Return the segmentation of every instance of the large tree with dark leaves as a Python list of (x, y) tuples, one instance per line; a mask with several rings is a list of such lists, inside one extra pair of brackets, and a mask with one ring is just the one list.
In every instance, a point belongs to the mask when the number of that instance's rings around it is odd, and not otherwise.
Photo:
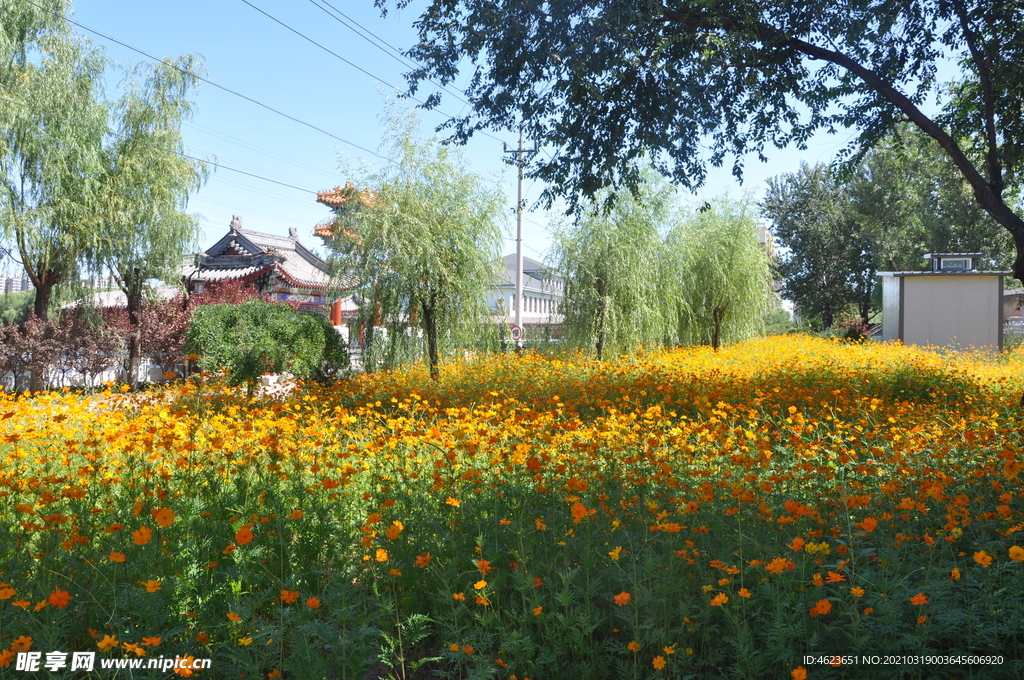
[[(975, 200), (1013, 236), (1016, 245), (1015, 276), (1024, 279), (1024, 221), (1004, 195), (1005, 185), (1022, 171), (1024, 84), (1018, 69), (1024, 49), (1024, 4), (1002, 0), (762, 0), (604, 0), (431, 0), (417, 23), (420, 41), (407, 54), (423, 65), (408, 76), (413, 91), (428, 81), (449, 84), (468, 67), (471, 77), (465, 91), (473, 109), (448, 123), (457, 139), (465, 139), (480, 127), (506, 128), (510, 121), (521, 121), (526, 135), (559, 150), (548, 160), (537, 161), (530, 173), (573, 202), (608, 185), (636, 185), (644, 153), (678, 184), (691, 187), (703, 183), (707, 163), (717, 165), (734, 155), (734, 174), (742, 174), (741, 154), (805, 142), (815, 130), (857, 129), (861, 133), (850, 149), (855, 155), (869, 148), (899, 121), (909, 121), (938, 142), (970, 186)], [(946, 114), (927, 115), (921, 105), (936, 91), (936, 64), (949, 57), (959, 60), (962, 76)], [(376, 0), (379, 7), (406, 6), (411, 0)]]

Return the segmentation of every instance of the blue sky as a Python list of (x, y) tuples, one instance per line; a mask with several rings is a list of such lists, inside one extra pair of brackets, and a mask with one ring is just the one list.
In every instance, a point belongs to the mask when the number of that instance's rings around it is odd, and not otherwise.
[[(176, 0), (170, 3), (151, 0), (78, 0), (73, 20), (158, 57), (195, 53), (204, 56), (208, 79), (372, 151), (379, 152), (384, 129), (380, 116), (384, 108), (383, 96), (404, 85), (407, 68), (317, 7), (312, 0), (248, 0), (253, 5), (331, 50), (337, 57), (316, 46), (240, 0)], [(329, 216), (327, 209), (315, 202), (315, 193), (345, 182), (339, 168), (340, 153), (352, 161), (384, 162), (365, 151), (287, 119), (205, 83), (197, 93), (195, 119), (184, 127), (185, 141), (193, 155), (217, 159), (221, 164), (298, 187), (286, 187), (220, 168), (190, 202), (190, 211), (201, 214), (204, 248), (224, 234), (233, 214), (242, 215), (245, 228), (283, 235), (295, 226), (306, 245), (320, 245), (311, 234), (314, 225)], [(770, 163), (747, 158), (743, 187), (733, 179), (728, 168), (710, 169), (707, 185), (692, 200), (699, 201), (727, 192), (736, 197), (747, 191), (759, 198), (768, 177), (797, 170), (800, 162), (830, 161), (848, 137), (819, 135), (806, 150), (770, 150)], [(472, 170), (502, 183), (509, 205), (506, 253), (514, 252), (515, 171), (502, 163), (502, 140), (515, 143), (513, 132), (493, 130), (490, 137), (478, 134), (464, 150)], [(404, 50), (414, 42), (418, 3), (383, 18), (370, 0), (328, 0), (333, 6), (389, 44)], [(524, 228), (525, 255), (539, 259), (549, 246), (548, 215), (539, 210), (528, 213)], [(111, 59), (127, 66), (146, 58), (99, 35), (75, 28), (104, 48)], [(420, 111), (425, 129), (431, 130), (446, 119), (438, 112)], [(439, 109), (454, 115), (461, 113), (464, 104), (446, 95)], [(536, 199), (544, 187), (527, 179), (526, 200)], [(116, 96), (116, 79), (110, 79), (109, 96)]]

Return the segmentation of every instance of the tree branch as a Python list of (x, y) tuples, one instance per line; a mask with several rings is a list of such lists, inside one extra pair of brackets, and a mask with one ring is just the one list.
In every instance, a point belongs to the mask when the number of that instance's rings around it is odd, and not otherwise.
[(986, 145), (986, 158), (988, 165), (989, 183), (994, 193), (1001, 197), (1004, 187), (1001, 166), (999, 162), (997, 137), (995, 125), (995, 109), (990, 70), (988, 61), (979, 48), (976, 34), (972, 29), (965, 9), (962, 0), (955, 0), (951, 3), (955, 9), (963, 31), (966, 43), (977, 68), (983, 96)]

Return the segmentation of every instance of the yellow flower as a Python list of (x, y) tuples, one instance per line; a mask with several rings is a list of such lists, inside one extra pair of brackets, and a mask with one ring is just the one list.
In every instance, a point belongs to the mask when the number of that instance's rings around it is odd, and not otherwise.
[(1017, 546), (1013, 546), (1009, 548), (1009, 556), (1011, 560), (1016, 561), (1024, 561), (1024, 547)]
[(386, 562), (389, 558), (388, 551), (382, 548), (378, 548), (375, 552), (375, 557), (376, 561), (381, 562)]
[(622, 546), (616, 546), (613, 550), (608, 553), (612, 560), (618, 560), (622, 551)]
[(238, 644), (242, 646), (246, 646), (251, 645), (253, 641), (253, 637), (245, 637), (238, 639)]
[(486, 580), (480, 580), (474, 584), (474, 589), (479, 590), (486, 588), (488, 584)]
[(445, 502), (447, 504), (453, 507), (457, 507), (460, 505), (460, 501), (457, 499), (452, 497), (448, 497)]
[(101, 641), (97, 643), (98, 648), (102, 651), (108, 651), (113, 648), (117, 647), (119, 644), (116, 636), (112, 636), (108, 634), (109, 635), (105, 635)]

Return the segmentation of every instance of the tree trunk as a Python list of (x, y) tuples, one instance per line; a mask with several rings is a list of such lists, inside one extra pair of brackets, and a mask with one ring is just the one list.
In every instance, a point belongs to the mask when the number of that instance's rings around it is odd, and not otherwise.
[(429, 302), (422, 303), (423, 319), (423, 326), (427, 337), (428, 353), (428, 363), (431, 377), (434, 381), (439, 379), (439, 353), (438, 349), (435, 302), (437, 296), (432, 294)]
[(721, 329), (725, 311), (725, 307), (717, 306), (712, 309), (713, 319), (713, 329), (712, 344), (713, 350), (718, 351), (721, 344)]
[[(34, 315), (39, 319), (44, 321), (48, 320), (50, 306), (54, 284), (48, 282), (44, 284), (41, 279), (36, 281), (35, 298), (33, 308)], [(33, 370), (30, 375), (29, 386), (29, 390), (34, 393), (40, 392), (45, 389), (45, 376), (43, 372), (39, 370)]]
[(141, 281), (137, 279), (141, 274), (138, 269), (134, 269), (132, 280), (124, 282), (127, 296), (127, 310), (129, 326), (127, 374), (127, 380), (129, 387), (133, 390), (137, 389), (138, 383), (138, 371), (141, 361), (141, 334), (142, 300)]
[(605, 322), (606, 308), (605, 285), (603, 279), (597, 278), (595, 285), (599, 300), (598, 305), (598, 313), (597, 317), (598, 329), (596, 347), (596, 354), (598, 362), (602, 360), (605, 341)]

